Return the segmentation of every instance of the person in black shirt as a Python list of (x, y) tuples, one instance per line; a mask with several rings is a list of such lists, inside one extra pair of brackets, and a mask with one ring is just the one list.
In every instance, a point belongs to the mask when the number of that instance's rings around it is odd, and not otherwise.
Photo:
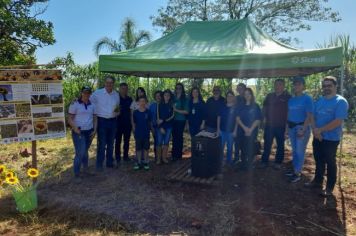
[(281, 165), (284, 159), (284, 154), (285, 132), (287, 121), (288, 106), (288, 102), (291, 96), (289, 94), (285, 89), (285, 81), (282, 79), (277, 79), (274, 83), (274, 92), (267, 94), (267, 95), (263, 103), (263, 107), (262, 111), (264, 118), (265, 123), (264, 128), (264, 148), (263, 153), (261, 159), (261, 163), (260, 168), (267, 168), (269, 164), (269, 157), (271, 153), (272, 144), (274, 139), (276, 140), (277, 146), (275, 157), (275, 162), (274, 167), (276, 170), (281, 169)]
[(157, 107), (157, 127), (159, 130), (157, 140), (158, 145), (156, 149), (157, 151), (157, 159), (156, 164), (161, 164), (161, 158), (163, 163), (168, 163), (168, 148), (171, 136), (172, 129), (173, 125), (174, 114), (173, 101), (173, 95), (169, 89), (168, 89), (163, 92), (163, 98)]
[(213, 96), (208, 99), (206, 103), (206, 120), (205, 124), (206, 126), (206, 130), (210, 132), (216, 132), (217, 130), (217, 118), (220, 113), (221, 107), (225, 106), (225, 101), (224, 97), (221, 96), (221, 92), (220, 87), (216, 86), (214, 86), (213, 91)]
[(189, 113), (188, 118), (189, 130), (191, 137), (191, 138), (195, 136), (197, 134), (204, 128), (205, 122), (205, 103), (201, 95), (200, 89), (198, 87), (194, 87), (191, 92), (189, 103)]
[(117, 128), (115, 147), (115, 155), (117, 163), (118, 164), (120, 163), (121, 159), (121, 146), (122, 136), (124, 140), (123, 147), (123, 159), (124, 161), (128, 161), (130, 160), (128, 156), (129, 147), (129, 143), (131, 134), (132, 127), (131, 122), (131, 113), (130, 106), (132, 102), (132, 98), (128, 95), (128, 87), (127, 83), (120, 83), (119, 87), (120, 101), (120, 114), (117, 118), (118, 130)]
[(255, 98), (252, 89), (248, 88), (245, 91), (245, 103), (238, 112), (237, 117), (238, 129), (233, 132), (238, 136), (241, 141), (241, 164), (242, 169), (251, 169), (255, 156), (256, 152), (256, 146), (255, 146), (257, 138), (258, 131), (258, 127), (260, 123), (262, 118), (262, 114), (259, 106), (255, 102)]
[[(245, 103), (244, 93), (246, 89), (246, 85), (243, 83), (239, 83), (236, 88), (236, 92), (239, 94), (235, 97), (236, 99), (236, 110), (239, 110)], [(234, 139), (234, 163), (237, 164), (240, 158), (241, 145), (239, 145), (241, 142), (241, 140), (238, 140), (238, 136), (237, 135)]]

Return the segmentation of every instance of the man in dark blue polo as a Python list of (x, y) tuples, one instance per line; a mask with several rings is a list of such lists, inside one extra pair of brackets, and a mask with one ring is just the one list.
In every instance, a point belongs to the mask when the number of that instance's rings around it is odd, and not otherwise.
[(123, 139), (123, 159), (124, 161), (128, 161), (130, 160), (128, 155), (129, 149), (129, 145), (132, 127), (131, 122), (131, 113), (130, 106), (133, 100), (132, 99), (128, 94), (128, 84), (126, 83), (120, 83), (119, 87), (120, 101), (120, 114), (117, 118), (117, 129), (115, 147), (115, 155), (117, 163), (118, 166), (121, 160), (121, 147), (122, 137)]

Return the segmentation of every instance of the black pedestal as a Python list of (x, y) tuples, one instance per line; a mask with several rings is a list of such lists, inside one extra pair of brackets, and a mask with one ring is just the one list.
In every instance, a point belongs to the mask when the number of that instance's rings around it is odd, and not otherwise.
[(215, 138), (199, 137), (193, 137), (192, 142), (192, 155), (191, 164), (192, 176), (208, 178), (217, 174), (220, 173), (221, 163), (221, 141), (220, 137)]

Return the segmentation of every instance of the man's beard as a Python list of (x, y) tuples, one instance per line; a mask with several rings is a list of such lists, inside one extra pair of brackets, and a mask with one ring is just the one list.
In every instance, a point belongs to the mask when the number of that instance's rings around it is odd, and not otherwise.
[(323, 92), (324, 95), (328, 95), (332, 94), (332, 91), (329, 89), (325, 89)]

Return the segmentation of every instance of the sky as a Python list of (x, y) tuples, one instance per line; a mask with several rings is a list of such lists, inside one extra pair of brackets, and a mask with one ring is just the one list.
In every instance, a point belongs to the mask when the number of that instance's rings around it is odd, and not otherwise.
[[(118, 40), (120, 35), (120, 30), (122, 23), (126, 17), (130, 17), (134, 19), (138, 30), (148, 30), (153, 37), (153, 40), (162, 36), (160, 29), (152, 26), (152, 22), (150, 16), (157, 15), (157, 11), (161, 6), (165, 6), (169, 0), (50, 0), (48, 4), (46, 12), (39, 17), (45, 20), (50, 21), (54, 24), (54, 34), (56, 41), (54, 45), (42, 47), (36, 51), (37, 64), (46, 64), (58, 56), (63, 57), (68, 51), (73, 53), (75, 62), (82, 65), (91, 63), (97, 60), (93, 50), (93, 46), (97, 40), (105, 36)], [(312, 30), (292, 33), (291, 37), (297, 37), (301, 42), (297, 47), (304, 49), (316, 48), (317, 43), (322, 43), (329, 40), (332, 35), (341, 34), (349, 34), (353, 43), (356, 43), (356, 15), (355, 11), (356, 7), (356, 0), (329, 0), (328, 5), (341, 14), (342, 21), (338, 23), (324, 22), (311, 22)], [(101, 52), (108, 53), (106, 50)]]

